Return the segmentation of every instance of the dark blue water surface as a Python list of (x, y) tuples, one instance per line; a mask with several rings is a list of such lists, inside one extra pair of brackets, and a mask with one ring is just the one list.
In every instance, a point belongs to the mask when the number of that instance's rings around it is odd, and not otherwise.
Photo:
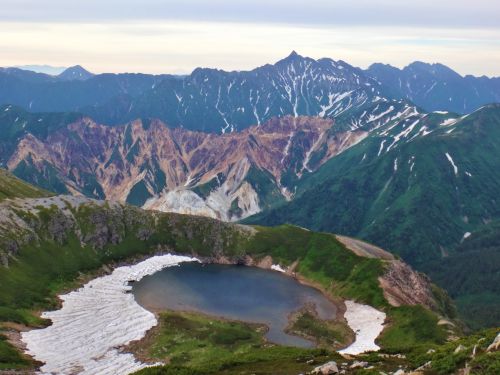
[(334, 319), (336, 314), (336, 306), (319, 291), (311, 287), (303, 285), (293, 278), (278, 272), (251, 267), (213, 264), (205, 265), (194, 262), (189, 262), (176, 267), (170, 267), (146, 277), (134, 284), (133, 293), (138, 303), (149, 310), (163, 310), (194, 311), (225, 318), (265, 324), (270, 328), (266, 336), (269, 341), (279, 344), (303, 347), (310, 347), (314, 344), (299, 337), (286, 334), (284, 330), (287, 325), (289, 314), (300, 309), (307, 303), (314, 303), (318, 313), (322, 319)]

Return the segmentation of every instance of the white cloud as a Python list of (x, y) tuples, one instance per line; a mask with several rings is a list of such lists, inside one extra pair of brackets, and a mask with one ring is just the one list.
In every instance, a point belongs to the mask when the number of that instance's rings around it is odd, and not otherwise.
[(442, 62), (462, 73), (500, 75), (500, 29), (472, 28), (465, 29), (447, 28), (368, 26), (359, 27), (336, 26), (297, 26), (282, 24), (271, 25), (266, 23), (185, 21), (157, 21), (74, 23), (0, 22), (0, 66), (32, 64), (71, 65), (80, 64), (96, 72), (111, 72), (134, 71), (161, 73), (188, 73), (197, 66), (222, 68), (227, 70), (248, 69), (283, 58), (292, 50), (315, 58), (326, 57), (344, 60), (354, 65), (365, 67), (374, 62), (382, 62), (402, 66), (412, 61)]
[(331, 26), (378, 25), (402, 25), (444, 27), (499, 27), (498, 18), (500, 7), (498, 0), (424, 0), (414, 1), (388, 0), (310, 0), (306, 2), (299, 0), (167, 0), (89, 0), (84, 1), (74, 0), (2, 0), (1, 20), (42, 22), (53, 21), (63, 22), (76, 21), (89, 22), (135, 20), (194, 20), (260, 23), (276, 23)]

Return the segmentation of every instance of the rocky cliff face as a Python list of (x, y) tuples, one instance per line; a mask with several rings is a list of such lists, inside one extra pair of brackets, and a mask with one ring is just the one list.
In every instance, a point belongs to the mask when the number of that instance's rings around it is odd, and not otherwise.
[(4, 201), (0, 205), (0, 260), (2, 265), (7, 265), (9, 257), (16, 255), (20, 249), (28, 245), (36, 246), (45, 241), (53, 241), (59, 244), (67, 243), (70, 234), (75, 234), (82, 246), (89, 246), (95, 249), (101, 249), (107, 245), (115, 245), (121, 243), (127, 233), (127, 229), (134, 228), (139, 239), (146, 240), (151, 234), (154, 220), (154, 216), (149, 216), (144, 212), (133, 207), (116, 203), (93, 200), (88, 198), (68, 195), (27, 199), (19, 198)]
[[(240, 264), (269, 268), (275, 263), (270, 254), (253, 254), (255, 244), (246, 241), (258, 233), (256, 228), (198, 217), (153, 212), (117, 202), (103, 201), (69, 195), (60, 195), (49, 197), (8, 199), (0, 203), (0, 264), (5, 266), (27, 246), (39, 247), (48, 242), (66, 246), (74, 235), (82, 247), (86, 246), (98, 251), (103, 251), (113, 245), (120, 245), (134, 238), (146, 245), (164, 251), (191, 252), (199, 258), (208, 262)], [(377, 258), (383, 262), (385, 270), (378, 281), (386, 299), (392, 306), (409, 305), (421, 305), (438, 312), (439, 306), (428, 278), (416, 272), (404, 262), (395, 259), (390, 253), (359, 240), (338, 236), (345, 248), (364, 258)], [(190, 250), (184, 241), (196, 242), (201, 239), (206, 246), (202, 246), (206, 254), (199, 254), (194, 248)], [(290, 274), (295, 274), (299, 259), (284, 269)], [(157, 236), (161, 233), (168, 233), (168, 237), (162, 238)], [(169, 244), (176, 244), (170, 249)]]
[(286, 117), (272, 120), (261, 126), (255, 126), (238, 133), (219, 135), (193, 132), (179, 128), (171, 129), (159, 121), (135, 121), (124, 126), (112, 127), (100, 125), (85, 117), (43, 138), (27, 133), (22, 137), (7, 164), (10, 170), (35, 183), (39, 180), (52, 180), (52, 186), (57, 190), (123, 202), (160, 210), (204, 215), (225, 220), (234, 220), (256, 213), (266, 206), (277, 200), (289, 198), (293, 193), (290, 187), (294, 179), (314, 170), (328, 160), (366, 137), (368, 131), (356, 130), (331, 132), (335, 122), (328, 119), (300, 117)]
[[(396, 259), (394, 255), (378, 247), (360, 240), (344, 236), (336, 235), (337, 239), (349, 249), (359, 256), (369, 258), (375, 258), (384, 260), (386, 265), (384, 274), (378, 278), (379, 284), (383, 291), (385, 299), (393, 306), (410, 305), (421, 305), (435, 311), (442, 310), (430, 279), (425, 275), (414, 270), (407, 264), (400, 260)], [(447, 296), (443, 296), (445, 303), (448, 298)]]

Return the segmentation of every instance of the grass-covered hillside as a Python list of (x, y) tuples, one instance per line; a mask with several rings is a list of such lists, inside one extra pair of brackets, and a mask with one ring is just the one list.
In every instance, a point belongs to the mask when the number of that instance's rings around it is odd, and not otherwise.
[(430, 275), (434, 282), (445, 287), (460, 309), (463, 320), (473, 329), (477, 329), (483, 326), (498, 326), (500, 318), (500, 221), (494, 221), (474, 232), (456, 248), (454, 252), (442, 260), (428, 263), (424, 269), (426, 273)]
[[(446, 273), (457, 279), (467, 278), (467, 284), (481, 284), (483, 294), (498, 294), (494, 281), (480, 283), (484, 278), (479, 265), (472, 272), (467, 269), (468, 256), (454, 257), (455, 253), (462, 253), (461, 244), (467, 244), (469, 232), (475, 232), (491, 221), (500, 219), (500, 173), (500, 105), (489, 105), (468, 116), (459, 117), (453, 114), (433, 113), (421, 118), (408, 119), (402, 126), (386, 126), (374, 131), (364, 141), (329, 161), (316, 172), (302, 179), (292, 201), (246, 220), (247, 223), (270, 225), (293, 223), (310, 229), (344, 234), (365, 239), (401, 256), (408, 262), (422, 270), (428, 269), (431, 263), (436, 280), (443, 281), (440, 285), (446, 288)], [(455, 298), (480, 298), (476, 292), (454, 289)], [(447, 259), (448, 255), (454, 259), (453, 272), (445, 266), (439, 267), (434, 265)], [(475, 256), (489, 258), (493, 252), (497, 258), (498, 249), (488, 249), (484, 256), (476, 252), (482, 249), (477, 247)], [(477, 325), (489, 323), (478, 319)]]
[(50, 193), (27, 183), (21, 180), (14, 176), (6, 170), (0, 168), (0, 201), (10, 198), (29, 198), (42, 197), (51, 195)]
[[(296, 263), (296, 271), (335, 298), (346, 298), (369, 304), (385, 311), (390, 322), (380, 339), (380, 345), (392, 350), (408, 350), (414, 346), (444, 343), (448, 334), (438, 322), (438, 316), (445, 313), (446, 298), (437, 292), (431, 297), (435, 302), (435, 313), (421, 306), (392, 307), (386, 300), (378, 279), (385, 274), (390, 261), (357, 256), (331, 234), (311, 232), (294, 226), (268, 227), (247, 227), (206, 218), (146, 211), (129, 206), (68, 196), (58, 196), (49, 198), (21, 199), (0, 204), (0, 257), (2, 261), (0, 268), (0, 322), (7, 331), (17, 324), (32, 327), (48, 324), (38, 318), (35, 312), (57, 307), (56, 294), (79, 284), (83, 275), (92, 275), (102, 271), (102, 266), (134, 259), (159, 252), (173, 252), (196, 255), (201, 258), (214, 260), (229, 259), (235, 262), (252, 263), (270, 255), (274, 262), (286, 266)], [(29, 359), (21, 357), (3, 338), (0, 347), (0, 363), (3, 368), (31, 367)], [(250, 356), (249, 361), (259, 362), (263, 358)]]
[[(145, 375), (179, 375), (246, 374), (291, 375), (307, 373), (326, 362), (335, 361), (341, 373), (361, 375), (395, 374), (403, 370), (404, 374), (437, 375), (457, 374), (496, 375), (500, 370), (500, 352), (494, 350), (490, 347), (499, 331), (494, 329), (484, 330), (473, 335), (443, 344), (430, 344), (417, 346), (407, 350), (374, 352), (360, 355), (355, 358), (345, 358), (334, 352), (324, 349), (306, 349), (283, 347), (267, 343), (262, 338), (262, 327), (244, 323), (222, 320), (212, 317), (190, 313), (168, 312), (160, 315), (160, 322), (146, 338), (139, 343), (132, 345), (131, 349), (142, 359), (153, 361), (169, 361), (169, 365), (143, 369), (136, 374)], [(140, 344), (141, 349), (138, 353), (135, 347)]]

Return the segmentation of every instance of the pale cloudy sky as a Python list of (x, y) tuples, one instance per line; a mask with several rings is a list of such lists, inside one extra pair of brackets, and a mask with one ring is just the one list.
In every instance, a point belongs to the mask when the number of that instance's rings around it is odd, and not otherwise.
[(48, 64), (58, 66), (82, 65), (93, 72), (120, 72), (187, 73), (199, 66), (235, 70), (249, 69), (284, 58), (292, 50), (314, 58), (327, 57), (344, 60), (356, 66), (366, 67), (373, 62), (382, 62), (401, 67), (412, 61), (441, 62), (464, 74), (500, 76), (500, 0), (490, 0), (308, 0), (304, 1), (284, 0), (57, 0), (0, 0), (0, 66), (35, 64)]

